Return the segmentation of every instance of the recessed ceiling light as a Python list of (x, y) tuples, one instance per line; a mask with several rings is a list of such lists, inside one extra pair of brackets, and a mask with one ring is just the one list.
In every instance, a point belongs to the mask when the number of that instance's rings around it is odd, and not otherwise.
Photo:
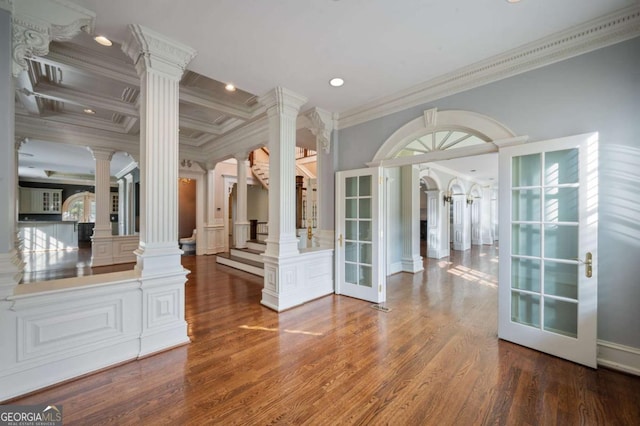
[(236, 86), (231, 83), (229, 83), (225, 85), (225, 90), (232, 92), (236, 91)]
[(94, 113), (95, 115), (95, 111), (94, 110), (89, 108), (86, 108), (82, 111), (84, 111), (84, 113), (93, 115)]
[(330, 85), (334, 87), (340, 87), (344, 84), (344, 80), (341, 78), (332, 78), (329, 82)]
[(507, 2), (512, 4), (520, 2), (520, 0), (507, 0)]
[(112, 46), (112, 43), (107, 37), (100, 35), (93, 38), (99, 44), (103, 46), (107, 46), (108, 47)]

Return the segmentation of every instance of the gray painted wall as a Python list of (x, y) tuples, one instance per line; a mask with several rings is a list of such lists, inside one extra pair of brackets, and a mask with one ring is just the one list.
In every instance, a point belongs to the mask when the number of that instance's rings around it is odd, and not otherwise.
[[(11, 186), (15, 184), (15, 178), (11, 175), (15, 172), (13, 166), (15, 148), (13, 124), (14, 93), (13, 88), (12, 69), (11, 16), (7, 11), (0, 9), (0, 128), (0, 142), (1, 146), (0, 157), (0, 183), (4, 186), (0, 190), (7, 199), (15, 198), (15, 193), (9, 193)], [(3, 202), (3, 206), (0, 210), (0, 253), (7, 253), (14, 248), (14, 242), (13, 233), (15, 229), (15, 213), (12, 209), (15, 204)]]
[(531, 142), (596, 131), (600, 132), (599, 263), (598, 338), (604, 340), (640, 349), (640, 271), (640, 125), (640, 37), (519, 75), (339, 131), (337, 149), (337, 171), (364, 167), (373, 157), (384, 141), (397, 129), (430, 108), (469, 110), (487, 115), (501, 122), (519, 135), (528, 135)]

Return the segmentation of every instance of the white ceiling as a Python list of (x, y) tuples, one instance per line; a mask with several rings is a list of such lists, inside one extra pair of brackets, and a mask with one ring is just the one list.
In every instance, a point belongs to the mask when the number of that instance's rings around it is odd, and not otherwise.
[[(48, 56), (30, 59), (28, 76), (17, 80), (16, 133), (28, 140), (19, 151), (20, 177), (40, 178), (50, 173), (92, 175), (94, 162), (85, 147), (89, 138), (99, 144), (117, 141), (111, 172), (115, 174), (131, 160), (125, 153), (136, 153), (139, 139), (138, 105), (139, 79), (130, 60), (119, 48), (129, 34), (127, 25), (136, 22), (198, 50), (180, 84), (180, 147), (194, 159), (202, 157), (201, 148), (215, 148), (218, 139), (261, 114), (255, 98), (280, 85), (310, 98), (303, 111), (316, 106), (337, 114), (357, 110), (372, 101), (451, 73), (464, 67), (639, 2), (635, 0), (525, 0), (513, 5), (504, 0), (201, 0), (178, 1), (158, 0), (71, 0), (96, 13), (95, 34), (106, 35), (116, 43), (110, 48), (99, 46), (84, 32), (69, 41), (51, 43)], [(495, 156), (447, 161), (443, 166), (479, 180), (497, 179)], [(314, 147), (310, 132), (298, 131), (298, 146)], [(328, 80), (339, 75), (347, 81), (342, 88), (329, 87)], [(240, 89), (232, 94), (224, 90), (224, 82), (232, 82)], [(84, 114), (84, 108), (94, 109), (95, 115)], [(36, 127), (40, 132), (28, 133)]]
[[(260, 95), (276, 86), (282, 86), (308, 97), (310, 106), (317, 106), (333, 112), (345, 112), (374, 99), (389, 95), (479, 61), (630, 5), (637, 0), (523, 0), (515, 5), (503, 0), (247, 0), (191, 0), (187, 1), (127, 0), (74, 0), (79, 4), (96, 12), (96, 32), (122, 43), (128, 35), (127, 24), (136, 23), (164, 34), (197, 50), (198, 54), (189, 66), (191, 70), (219, 81), (230, 82), (253, 94)], [(340, 76), (347, 82), (340, 90), (328, 86), (329, 78)]]

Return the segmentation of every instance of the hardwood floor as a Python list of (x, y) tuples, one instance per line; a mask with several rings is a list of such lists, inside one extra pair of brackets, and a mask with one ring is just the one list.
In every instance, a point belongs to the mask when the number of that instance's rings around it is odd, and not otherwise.
[(329, 296), (280, 314), (259, 305), (262, 279), (215, 263), (214, 257), (184, 256), (183, 265), (192, 271), (186, 289), (186, 314), (192, 344), (126, 364), (13, 401), (20, 404), (62, 404), (65, 424), (194, 424), (267, 424), (464, 425), (487, 424), (526, 425), (550, 424), (567, 425), (640, 425), (640, 378), (605, 369), (593, 370), (497, 339), (497, 254), (494, 247), (475, 249), (440, 261), (427, 260), (425, 271), (414, 275), (401, 273), (388, 278), (388, 314), (371, 308), (369, 303), (345, 297)]
[(133, 269), (134, 263), (113, 265), (91, 268), (91, 245), (86, 243), (81, 242), (78, 250), (60, 251), (22, 252), (21, 257), (25, 265), (23, 276), (21, 284), (31, 283), (37, 281), (42, 281), (114, 272), (129, 270)]

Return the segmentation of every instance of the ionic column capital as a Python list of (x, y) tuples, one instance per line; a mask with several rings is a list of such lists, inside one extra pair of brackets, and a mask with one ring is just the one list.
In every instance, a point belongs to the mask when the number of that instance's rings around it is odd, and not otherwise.
[(168, 77), (178, 80), (180, 79), (189, 62), (195, 57), (196, 51), (189, 47), (142, 26), (135, 24), (129, 26), (130, 30), (130, 34), (127, 40), (122, 46), (122, 51), (131, 58), (140, 77), (145, 72), (153, 70), (164, 74)]
[(289, 117), (296, 118), (301, 107), (307, 102), (307, 98), (288, 89), (281, 87), (277, 87), (259, 97), (258, 102), (259, 103), (266, 107), (268, 116), (279, 115), (284, 115)]
[(113, 155), (115, 152), (113, 150), (105, 148), (93, 147), (87, 147), (88, 150), (96, 161), (100, 160), (109, 161), (112, 159)]

